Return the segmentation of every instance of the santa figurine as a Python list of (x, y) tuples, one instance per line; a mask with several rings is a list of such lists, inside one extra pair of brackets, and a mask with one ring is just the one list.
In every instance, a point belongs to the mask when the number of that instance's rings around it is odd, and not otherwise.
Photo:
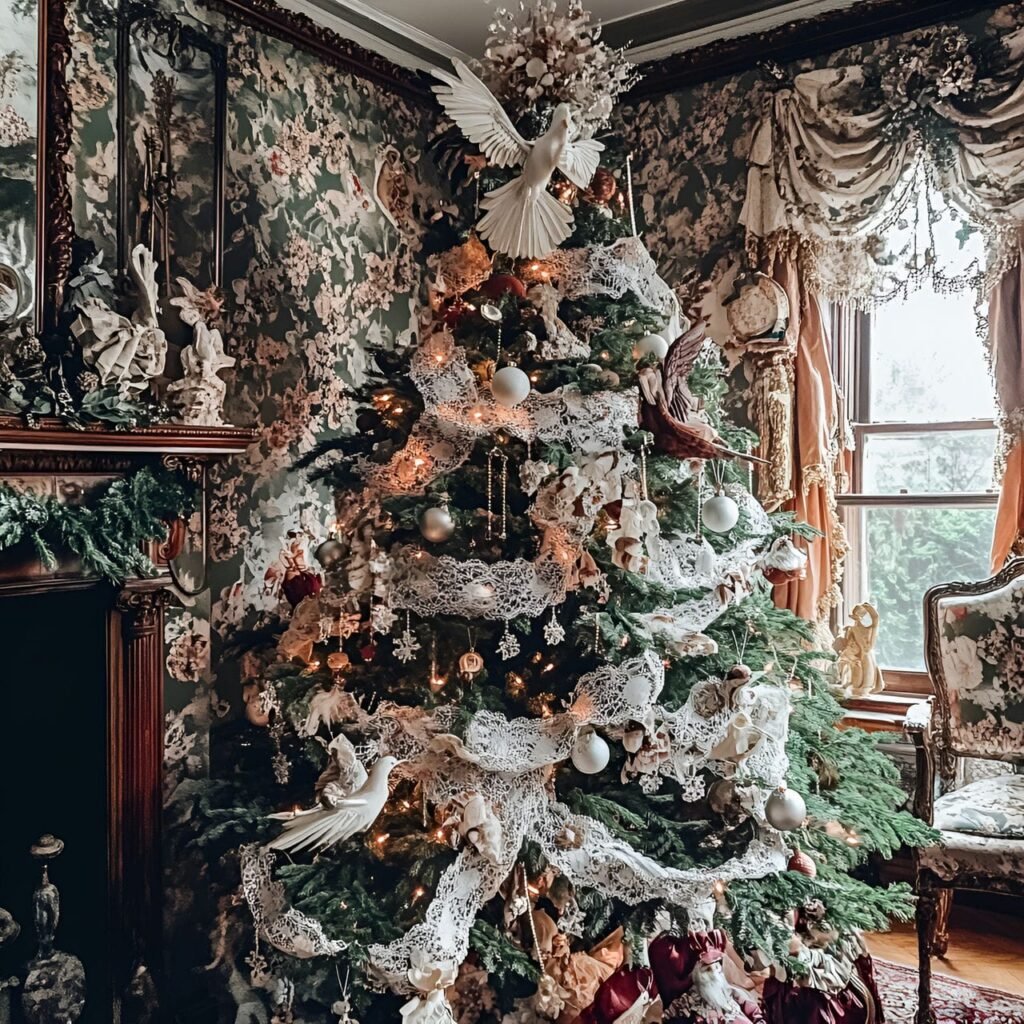
[(718, 928), (702, 932), (692, 932), (684, 938), (664, 934), (652, 942), (650, 949), (651, 964), (665, 1008), (664, 1024), (760, 1024), (764, 1020), (753, 993), (738, 982), (750, 982), (729, 950), (727, 935)]

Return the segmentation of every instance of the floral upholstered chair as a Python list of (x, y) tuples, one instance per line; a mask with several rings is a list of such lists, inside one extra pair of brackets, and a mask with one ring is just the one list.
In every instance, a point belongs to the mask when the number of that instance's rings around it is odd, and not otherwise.
[(935, 694), (932, 701), (912, 709), (904, 726), (917, 747), (916, 813), (941, 831), (941, 843), (917, 853), (918, 929), (920, 961), (918, 1024), (935, 1024), (930, 1004), (930, 961), (932, 954), (943, 955), (948, 945), (947, 920), (954, 889), (978, 889), (1024, 895), (1024, 774), (1017, 773), (1024, 764), (1024, 558), (1017, 558), (993, 578), (977, 583), (949, 583), (930, 588), (924, 599), (926, 659)]

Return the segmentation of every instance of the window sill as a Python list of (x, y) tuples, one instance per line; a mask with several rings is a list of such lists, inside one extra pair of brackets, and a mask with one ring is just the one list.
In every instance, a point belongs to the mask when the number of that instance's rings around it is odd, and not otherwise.
[(871, 732), (884, 731), (902, 733), (902, 725), (909, 709), (927, 698), (923, 695), (903, 695), (888, 693), (882, 693), (863, 697), (851, 698), (841, 702), (846, 711), (842, 723), (842, 727), (855, 727)]

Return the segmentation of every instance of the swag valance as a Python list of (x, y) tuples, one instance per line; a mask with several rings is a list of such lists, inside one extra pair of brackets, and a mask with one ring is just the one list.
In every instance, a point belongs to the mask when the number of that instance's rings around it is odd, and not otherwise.
[[(805, 284), (824, 297), (864, 304), (901, 292), (917, 278), (931, 276), (947, 287), (973, 286), (987, 293), (1009, 264), (1016, 250), (1016, 228), (1024, 219), (1024, 29), (1006, 35), (997, 50), (948, 27), (938, 27), (882, 52), (865, 65), (823, 68), (803, 73), (768, 94), (765, 112), (755, 131), (748, 158), (748, 189), (742, 213), (750, 255), (762, 266), (777, 252), (798, 252)], [(930, 241), (934, 209), (917, 216), (922, 196), (941, 193), (955, 218), (985, 231), (991, 246), (987, 264), (952, 274)]]

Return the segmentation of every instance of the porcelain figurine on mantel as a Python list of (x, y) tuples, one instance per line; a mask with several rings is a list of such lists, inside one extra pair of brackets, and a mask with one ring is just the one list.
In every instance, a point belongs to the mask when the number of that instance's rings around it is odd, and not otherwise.
[(875, 608), (866, 602), (855, 606), (850, 613), (850, 622), (833, 644), (838, 656), (835, 667), (836, 688), (844, 698), (867, 696), (882, 692), (885, 686), (884, 678), (876, 660), (875, 649), (879, 626), (879, 615)]
[(90, 296), (78, 305), (79, 315), (70, 327), (81, 347), (84, 360), (99, 376), (101, 385), (115, 385), (123, 391), (139, 394), (146, 391), (153, 379), (163, 373), (168, 347), (166, 338), (158, 322), (159, 307), (157, 299), (156, 264), (149, 250), (141, 243), (132, 250), (129, 272), (136, 286), (138, 306), (130, 318), (117, 313), (102, 299)]
[(209, 326), (206, 317), (215, 316), (219, 310), (219, 303), (210, 292), (201, 292), (186, 279), (179, 277), (177, 281), (184, 294), (183, 298), (172, 299), (170, 304), (178, 307), (182, 321), (193, 328), (193, 343), (182, 351), (181, 359), (184, 376), (169, 385), (167, 391), (168, 399), (178, 412), (182, 422), (192, 425), (207, 426), (225, 426), (222, 414), (227, 385), (219, 375), (220, 371), (235, 365), (236, 359), (225, 354), (221, 331)]

